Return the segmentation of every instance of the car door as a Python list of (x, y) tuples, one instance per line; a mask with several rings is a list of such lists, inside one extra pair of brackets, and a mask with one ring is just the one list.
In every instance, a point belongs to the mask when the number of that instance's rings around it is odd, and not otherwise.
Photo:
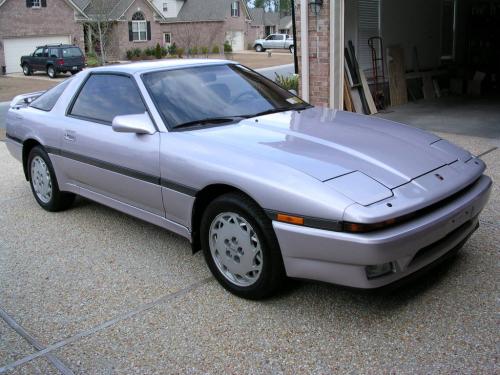
[(86, 190), (160, 216), (164, 216), (164, 211), (161, 193), (159, 159), (159, 133), (149, 134), (122, 133), (114, 131), (111, 125), (114, 116), (141, 114), (148, 112), (133, 76), (116, 73), (94, 73), (87, 77), (67, 109), (66, 124), (63, 131), (61, 145), (62, 162), (65, 175), (68, 182)]
[(43, 54), (44, 48), (37, 48), (34, 53), (31, 59), (31, 64), (30, 64), (33, 70), (34, 69), (38, 70), (42, 69), (42, 64)]
[(263, 47), (266, 49), (273, 48), (273, 41), (274, 35), (270, 35), (264, 40), (263, 45)]

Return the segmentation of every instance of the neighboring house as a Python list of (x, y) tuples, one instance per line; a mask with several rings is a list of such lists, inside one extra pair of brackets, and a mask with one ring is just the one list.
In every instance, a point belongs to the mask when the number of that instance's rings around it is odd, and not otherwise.
[(240, 0), (62, 0), (0, 0), (0, 69), (4, 66), (7, 73), (20, 72), (19, 62), (21, 56), (33, 52), (36, 46), (53, 43), (73, 43), (91, 50), (99, 47), (98, 38), (89, 25), (102, 18), (103, 9), (100, 5), (105, 4), (106, 19), (111, 23), (106, 51), (108, 60), (125, 58), (127, 49), (155, 47), (158, 42), (162, 47), (174, 43), (186, 49), (194, 47), (205, 47), (212, 49), (216, 44), (221, 50), (225, 41), (231, 43), (234, 51), (246, 49), (248, 43), (253, 42), (253, 37), (249, 37), (251, 18), (245, 1)]
[(252, 20), (250, 32), (253, 40), (266, 37), (271, 34), (276, 33), (292, 34), (292, 20), (291, 16), (287, 16), (281, 17), (279, 12), (267, 12), (262, 8), (251, 8), (249, 10)]
[(5, 69), (6, 73), (21, 72), (20, 61), (20, 56), (34, 52), (36, 46), (51, 43), (69, 43), (78, 44), (83, 50), (84, 42), (84, 34), (81, 22), (76, 19), (84, 19), (85, 15), (79, 5), (82, 1), (62, 0), (0, 0), (0, 69)]

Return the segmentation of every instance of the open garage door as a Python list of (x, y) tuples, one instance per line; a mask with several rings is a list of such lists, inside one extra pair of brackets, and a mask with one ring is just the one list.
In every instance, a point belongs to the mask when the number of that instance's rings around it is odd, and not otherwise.
[(36, 47), (48, 44), (60, 44), (58, 43), (66, 44), (70, 43), (70, 36), (59, 35), (57, 36), (26, 37), (18, 38), (4, 39), (4, 48), (6, 68), (6, 74), (12, 73), (21, 72), (20, 60), (21, 56), (30, 54), (34, 51)]

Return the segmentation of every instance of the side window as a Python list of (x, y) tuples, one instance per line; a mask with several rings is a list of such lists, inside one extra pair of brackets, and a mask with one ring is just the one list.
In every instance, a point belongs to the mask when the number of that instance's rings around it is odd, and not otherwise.
[(51, 48), (50, 50), (49, 48), (49, 57), (52, 58), (57, 58), (59, 57), (58, 50), (59, 49), (55, 49)]
[(31, 107), (45, 111), (51, 111), (66, 88), (71, 80), (68, 79), (58, 85), (47, 91), (31, 103), (30, 106)]
[(43, 51), (42, 57), (48, 57), (48, 48), (44, 48)]
[(35, 50), (34, 56), (38, 57), (42, 57), (43, 53), (43, 48), (39, 48)]
[(80, 92), (71, 109), (70, 115), (74, 116), (106, 123), (111, 123), (114, 117), (121, 115), (138, 114), (147, 112), (139, 92), (133, 81), (128, 77), (119, 75), (105, 74), (107, 75), (96, 74), (89, 77)]

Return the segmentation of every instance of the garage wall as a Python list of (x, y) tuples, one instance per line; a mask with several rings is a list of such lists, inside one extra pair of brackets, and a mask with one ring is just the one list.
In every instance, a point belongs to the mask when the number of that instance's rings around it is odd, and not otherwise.
[(26, 1), (16, 0), (7, 0), (0, 8), (0, 46), (0, 66), (5, 66), (5, 61), (3, 43), (3, 39), (8, 38), (34, 36), (38, 37), (45, 36), (66, 35), (71, 38), (72, 42), (78, 44), (83, 49), (84, 45), (83, 26), (75, 21), (74, 10), (65, 0), (47, 0), (47, 7), (39, 8), (26, 8)]
[(441, 43), (440, 36), (441, 32), (440, 28), (441, 20), (441, 0), (382, 0), (381, 16), (382, 34), (386, 46), (399, 44), (405, 48), (406, 66), (410, 70), (413, 66), (413, 47), (417, 46), (420, 65), (422, 69), (436, 67), (440, 62), (440, 49)]

